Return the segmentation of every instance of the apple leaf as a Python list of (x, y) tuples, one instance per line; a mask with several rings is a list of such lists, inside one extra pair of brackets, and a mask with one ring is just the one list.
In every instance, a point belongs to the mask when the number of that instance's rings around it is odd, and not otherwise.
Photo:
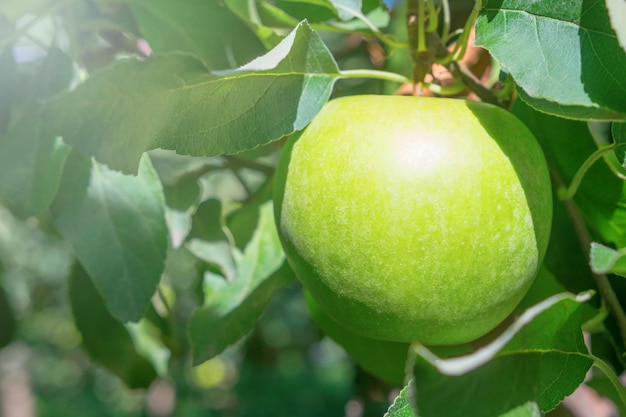
[(626, 277), (626, 250), (616, 250), (596, 242), (591, 243), (590, 260), (591, 269), (596, 273), (603, 274), (611, 273)]
[(69, 296), (73, 314), (77, 328), (81, 334), (83, 346), (93, 361), (110, 370), (124, 381), (129, 388), (147, 388), (157, 375), (153, 365), (144, 357), (139, 355), (136, 350), (132, 338), (124, 325), (117, 320), (110, 314), (101, 297), (84, 269), (79, 264), (75, 264), (69, 279)]
[(135, 174), (140, 157), (145, 151), (156, 148), (170, 149), (182, 154), (198, 156), (211, 156), (236, 153), (257, 147), (305, 127), (328, 99), (339, 71), (332, 56), (316, 32), (304, 21), (271, 51), (236, 70), (211, 74), (196, 58), (177, 54), (156, 55), (144, 61), (133, 59), (121, 60), (95, 74), (75, 90), (48, 103), (46, 119), (52, 131), (62, 136), (67, 143), (115, 169)]
[[(562, 293), (551, 297), (528, 309), (505, 331), (498, 338), (469, 355), (443, 359), (436, 356), (427, 348), (419, 344), (415, 346), (415, 388), (414, 393), (418, 414), (422, 417), (440, 416), (493, 417), (504, 415), (530, 415), (524, 410), (533, 410), (532, 403), (536, 403), (543, 412), (551, 410), (582, 383), (587, 372), (594, 362), (587, 350), (582, 336), (580, 310), (581, 303), (588, 300), (591, 295), (586, 293), (576, 296), (569, 293)], [(506, 385), (501, 381), (509, 381)]]
[(559, 2), (530, 2), (519, 0), (486, 0), (483, 5), (476, 23), (476, 45), (485, 47), (513, 77), (523, 91), (522, 96), (533, 108), (570, 118), (584, 118), (589, 117), (615, 119), (623, 118), (626, 113), (626, 101), (622, 100), (626, 93), (626, 54), (619, 44), (615, 33), (612, 29), (604, 2), (598, 1), (575, 0), (568, 2), (566, 8)]
[(285, 260), (274, 222), (272, 205), (269, 201), (261, 207), (258, 227), (253, 237), (242, 254), (235, 248), (236, 274), (230, 282), (218, 277), (211, 276), (205, 277), (206, 298), (205, 305), (194, 311), (189, 324), (189, 333), (194, 354), (194, 363), (198, 364), (215, 356), (245, 335), (254, 325), (275, 291), (290, 282), (293, 276)]
[(0, 135), (0, 200), (15, 212), (24, 217), (38, 214), (47, 208), (52, 202), (59, 186), (64, 163), (70, 150), (61, 140), (46, 133), (36, 112), (28, 112), (3, 135)]
[(154, 52), (182, 51), (192, 53), (206, 64), (209, 68), (218, 69), (234, 68), (242, 65), (265, 52), (265, 48), (251, 30), (220, 2), (200, 0), (186, 0), (174, 2), (167, 0), (138, 0), (128, 3), (140, 29)]
[(622, 0), (606, 0), (606, 7), (609, 13), (610, 23), (611, 21), (611, 26), (616, 33), (618, 41), (622, 48), (626, 51), (626, 3)]
[(417, 414), (416, 414), (409, 398), (408, 397), (412, 392), (413, 381), (411, 380), (408, 385), (403, 388), (393, 402), (383, 417), (417, 417)]
[[(568, 186), (579, 168), (590, 155), (598, 149), (586, 123), (552, 116), (536, 111), (518, 99), (511, 110), (528, 126), (540, 143), (548, 160), (552, 165), (560, 186)], [(617, 247), (626, 247), (626, 183), (611, 172), (609, 166), (603, 161), (598, 161), (589, 170), (584, 177), (574, 197), (574, 201), (584, 217), (602, 237), (602, 241), (613, 244)]]
[(160, 182), (147, 157), (142, 159), (137, 176), (129, 176), (113, 171), (73, 151), (68, 159), (63, 175), (59, 192), (51, 208), (52, 219), (59, 232), (71, 245), (76, 256), (94, 282), (107, 307), (115, 318), (121, 321), (139, 320), (150, 302), (163, 270), (167, 247), (167, 234), (164, 211), (164, 200)]

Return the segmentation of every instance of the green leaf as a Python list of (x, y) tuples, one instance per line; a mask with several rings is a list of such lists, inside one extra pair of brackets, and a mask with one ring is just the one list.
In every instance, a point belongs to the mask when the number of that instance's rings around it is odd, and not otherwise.
[[(566, 8), (559, 2), (531, 2), (520, 0), (486, 0), (483, 5), (476, 26), (476, 45), (485, 47), (513, 77), (527, 95), (522, 97), (539, 110), (573, 118), (589, 117), (614, 119), (623, 118), (626, 113), (626, 101), (622, 100), (626, 93), (626, 56), (610, 26), (608, 14), (603, 1), (576, 0), (568, 2)], [(587, 109), (587, 114), (581, 113), (581, 109)]]
[[(539, 141), (558, 181), (564, 185), (569, 185), (573, 177), (585, 160), (598, 149), (586, 123), (551, 116), (534, 110), (518, 99), (514, 104), (512, 110), (530, 129)], [(586, 173), (574, 198), (574, 202), (581, 211), (584, 218), (602, 238), (604, 242), (611, 243), (617, 247), (626, 247), (626, 183), (611, 172), (609, 166), (603, 161), (598, 161)]]
[(4, 135), (0, 135), (0, 200), (18, 214), (25, 217), (38, 214), (48, 208), (52, 202), (58, 189), (64, 164), (70, 149), (59, 139), (46, 132), (42, 126), (38, 112), (32, 111), (24, 114), (21, 120), (14, 124)]
[(612, 273), (626, 277), (626, 250), (616, 250), (596, 242), (591, 243), (590, 260), (590, 264), (593, 271), (598, 274), (603, 274)]
[(53, 222), (59, 232), (71, 245), (77, 258), (93, 280), (107, 307), (114, 317), (120, 321), (139, 320), (150, 302), (163, 270), (167, 247), (167, 232), (164, 214), (164, 200), (160, 182), (147, 157), (141, 160), (138, 176), (128, 176), (113, 171), (75, 152), (68, 159), (58, 195), (51, 208)]
[(64, 91), (70, 86), (74, 76), (74, 64), (70, 57), (57, 48), (51, 48), (38, 69), (38, 72), (34, 81), (33, 86), (29, 86), (32, 90), (32, 96), (39, 98), (47, 98)]
[(138, 355), (130, 335), (125, 326), (111, 315), (104, 304), (103, 300), (94, 286), (86, 272), (80, 265), (76, 263), (69, 279), (69, 296), (73, 314), (77, 328), (81, 334), (83, 346), (93, 361), (110, 370), (124, 381), (129, 388), (147, 388), (157, 375), (153, 366), (145, 357)]
[(279, 240), (274, 222), (271, 201), (261, 206), (259, 224), (255, 234), (243, 253), (235, 251), (236, 267), (236, 275), (231, 282), (215, 277), (209, 277), (205, 280), (206, 304), (195, 311), (189, 323), (189, 334), (194, 354), (194, 364), (198, 364), (215, 356), (245, 335), (253, 326), (264, 310), (274, 292), (292, 280), (293, 275), (286, 262)]
[(282, 38), (269, 27), (264, 24), (260, 19), (256, 2), (251, 2), (247, 0), (225, 0), (225, 4), (230, 10), (247, 24), (267, 49), (271, 49), (279, 43)]
[(567, 292), (549, 298), (530, 308), (493, 342), (466, 356), (443, 359), (437, 357), (424, 346), (416, 345), (415, 394), (418, 413), (421, 417), (441, 416), (452, 417), (494, 417), (504, 415), (537, 415), (531, 403), (537, 403), (542, 412), (550, 411), (582, 383), (588, 370), (594, 362), (585, 345), (581, 330), (580, 303), (589, 299), (589, 294), (574, 296)]
[(52, 131), (63, 136), (66, 142), (114, 169), (129, 173), (136, 172), (138, 161), (145, 151), (156, 148), (170, 149), (182, 154), (198, 156), (211, 156), (236, 153), (257, 147), (305, 127), (329, 98), (333, 85), (339, 74), (336, 63), (317, 33), (304, 21), (269, 53), (234, 71), (210, 74), (194, 57), (174, 54), (156, 56), (144, 61), (132, 59), (122, 60), (95, 74), (73, 92), (60, 97), (49, 104), (46, 115)]
[(1, 348), (9, 344), (15, 336), (16, 328), (16, 319), (9, 301), (9, 299), (6, 293), (2, 287), (0, 287), (0, 348)]
[(186, 177), (174, 184), (170, 185), (164, 185), (164, 192), (167, 205), (174, 209), (183, 211), (198, 202), (201, 191), (197, 178), (193, 177)]
[(622, 167), (626, 169), (626, 122), (615, 122), (611, 124), (611, 133), (615, 146), (614, 151), (619, 163)]
[(409, 398), (412, 393), (413, 387), (412, 389), (413, 381), (410, 381), (409, 384), (402, 389), (383, 417), (417, 417), (417, 414), (416, 414)]
[(265, 203), (271, 199), (272, 195), (273, 178), (269, 178), (260, 188), (255, 194), (251, 201), (227, 214), (226, 223), (230, 232), (234, 239), (236, 245), (241, 251), (245, 248), (254, 234), (258, 224), (260, 213), (260, 209)]
[(188, 237), (189, 239), (198, 238), (207, 241), (212, 241), (227, 240), (226, 236), (222, 227), (222, 206), (220, 201), (216, 199), (208, 199), (200, 204), (192, 217), (192, 228)]
[(500, 417), (542, 417), (543, 415), (537, 403), (532, 401), (529, 401), (501, 415)]
[(618, 41), (624, 51), (626, 51), (626, 3), (622, 0), (606, 0), (606, 7), (609, 13), (610, 23), (611, 21), (611, 26), (616, 33)]
[(215, 69), (235, 68), (244, 64), (265, 52), (265, 48), (251, 30), (220, 2), (200, 0), (185, 0), (173, 2), (169, 0), (133, 0), (130, 5), (140, 30), (149, 43), (154, 52), (182, 51), (191, 53), (202, 60), (209, 67)]

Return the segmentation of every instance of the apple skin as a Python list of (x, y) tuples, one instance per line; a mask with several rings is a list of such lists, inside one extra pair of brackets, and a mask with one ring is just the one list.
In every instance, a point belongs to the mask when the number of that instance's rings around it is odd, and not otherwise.
[(274, 190), (275, 216), (282, 245), (295, 274), (324, 311), (344, 328), (370, 338), (400, 342), (419, 342), (429, 345), (450, 345), (468, 342), (488, 333), (510, 314), (529, 289), (541, 264), (549, 241), (552, 213), (551, 184), (544, 156), (532, 133), (513, 114), (492, 105), (462, 100), (397, 96), (352, 96), (329, 101), (302, 134), (293, 135), (285, 146), (277, 168)]

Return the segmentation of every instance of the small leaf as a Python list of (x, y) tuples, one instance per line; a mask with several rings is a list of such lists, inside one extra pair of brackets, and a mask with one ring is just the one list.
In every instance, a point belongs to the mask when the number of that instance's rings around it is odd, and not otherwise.
[(412, 394), (413, 390), (412, 385), (415, 383), (411, 380), (408, 385), (404, 387), (391, 405), (388, 410), (383, 417), (418, 417), (414, 410), (413, 406), (411, 405), (411, 401), (408, 397)]
[(22, 119), (13, 125), (4, 135), (0, 135), (0, 199), (12, 210), (24, 217), (38, 214), (47, 208), (51, 204), (58, 189), (64, 164), (70, 149), (57, 138), (45, 132), (41, 125), (41, 121), (37, 112), (27, 112)]
[(189, 333), (194, 354), (194, 364), (198, 364), (215, 356), (245, 335), (254, 325), (275, 291), (285, 285), (294, 277), (287, 264), (279, 240), (274, 222), (271, 201), (261, 206), (259, 224), (253, 237), (243, 253), (236, 252), (236, 275), (231, 283), (219, 278), (214, 279), (208, 278), (204, 284), (207, 288), (205, 305), (194, 312), (189, 324)]
[(200, 204), (192, 217), (192, 228), (188, 236), (188, 239), (198, 238), (207, 241), (212, 241), (227, 240), (226, 236), (222, 228), (222, 206), (220, 201), (216, 199), (208, 199)]
[(146, 155), (142, 160), (137, 177), (123, 175), (111, 170), (75, 152), (68, 159), (58, 195), (51, 208), (53, 221), (59, 232), (71, 245), (77, 258), (89, 274), (113, 316), (120, 321), (139, 320), (150, 302), (163, 270), (167, 247), (167, 233), (164, 214), (164, 199), (160, 183)]
[(69, 294), (72, 310), (76, 325), (82, 336), (82, 342), (83, 346), (93, 361), (110, 370), (124, 381), (129, 388), (147, 388), (157, 375), (153, 365), (145, 358), (139, 355), (136, 350), (130, 335), (125, 327), (109, 313), (101, 297), (85, 271), (80, 265), (76, 263), (69, 279)]
[(156, 55), (144, 61), (132, 59), (122, 60), (95, 74), (73, 92), (62, 96), (49, 104), (46, 114), (51, 130), (63, 136), (65, 141), (114, 169), (135, 174), (139, 159), (145, 151), (156, 148), (176, 150), (180, 154), (199, 156), (211, 156), (236, 153), (254, 148), (304, 128), (328, 99), (339, 71), (332, 56), (318, 35), (306, 22), (300, 24), (274, 49), (237, 70), (210, 74), (196, 58), (183, 55)]
[(416, 345), (415, 391), (418, 414), (422, 417), (440, 416), (493, 417), (504, 415), (519, 415), (527, 407), (532, 412), (532, 403), (536, 402), (543, 413), (551, 410), (582, 383), (589, 368), (594, 362), (584, 343), (581, 330), (580, 303), (589, 299), (590, 294), (575, 295), (564, 293), (549, 298), (525, 311), (511, 326), (492, 342), (469, 355), (444, 359), (439, 358), (422, 345)]
[[(626, 101), (622, 100), (626, 93), (626, 56), (610, 26), (608, 14), (603, 2), (578, 0), (568, 2), (567, 7), (562, 7), (560, 2), (528, 2), (516, 0), (487, 0), (483, 4), (476, 26), (476, 45), (485, 47), (513, 77), (520, 87), (533, 100), (526, 100), (535, 108), (565, 117), (576, 118), (587, 117), (591, 114), (596, 118), (622, 118), (626, 111)], [(581, 114), (582, 108), (587, 109), (588, 114)]]
[(612, 273), (626, 277), (626, 252), (622, 250), (616, 250), (596, 242), (591, 243), (590, 260), (590, 264), (593, 271), (598, 274)]

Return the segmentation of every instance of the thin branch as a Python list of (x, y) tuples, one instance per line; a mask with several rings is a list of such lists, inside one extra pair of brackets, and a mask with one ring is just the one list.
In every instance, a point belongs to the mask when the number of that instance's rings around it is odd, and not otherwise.
[[(598, 274), (591, 272), (600, 294), (609, 309), (616, 320), (619, 331), (624, 347), (626, 347), (626, 314), (617, 297), (610, 283), (606, 274)], [(591, 245), (593, 241), (580, 211), (572, 199), (562, 201), (573, 223), (575, 232), (577, 236), (583, 252), (587, 258), (589, 258)], [(556, 189), (561, 189), (565, 185), (556, 170), (551, 167), (551, 176)]]
[(246, 168), (254, 170), (262, 173), (269, 176), (274, 174), (274, 167), (260, 163), (244, 158), (232, 155), (223, 155), (223, 157), (232, 168), (237, 169)]

